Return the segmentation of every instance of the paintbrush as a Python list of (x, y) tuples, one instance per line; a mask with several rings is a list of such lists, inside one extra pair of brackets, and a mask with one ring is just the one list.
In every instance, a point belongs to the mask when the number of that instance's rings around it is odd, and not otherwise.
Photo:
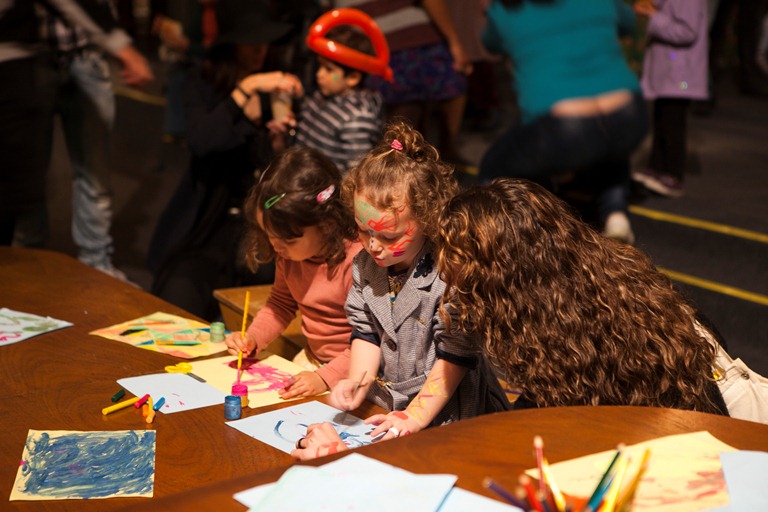
[[(250, 290), (246, 290), (245, 299), (244, 303), (242, 324), (241, 331), (241, 342), (244, 342), (246, 337), (246, 324), (248, 315), (250, 299)], [(238, 352), (237, 377), (236, 383), (239, 384), (241, 379), (242, 368), (242, 361), (243, 353), (241, 349)]]
[[(359, 381), (358, 381), (353, 389), (352, 397), (354, 398), (360, 386), (362, 385), (365, 378), (367, 374), (367, 371), (364, 371)], [(341, 422), (342, 425), (345, 425), (349, 410), (345, 410), (344, 415)], [(348, 427), (348, 426), (343, 430), (346, 431)]]

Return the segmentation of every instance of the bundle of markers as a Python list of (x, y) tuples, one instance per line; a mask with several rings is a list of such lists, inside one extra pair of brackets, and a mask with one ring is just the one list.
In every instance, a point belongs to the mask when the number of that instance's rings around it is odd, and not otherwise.
[[(151, 423), (155, 420), (156, 413), (163, 405), (165, 401), (164, 397), (159, 399), (157, 403), (153, 403), (153, 399), (148, 393), (143, 396), (131, 398), (124, 400), (113, 405), (102, 409), (102, 414), (107, 415), (111, 413), (128, 407), (132, 405), (137, 409), (141, 408), (143, 417), (145, 418), (146, 423)], [(112, 398), (112, 402), (116, 402), (125, 395), (125, 391), (121, 388)]]
[(485, 478), (482, 485), (509, 503), (527, 512), (623, 512), (630, 511), (638, 485), (647, 467), (651, 450), (645, 450), (637, 471), (631, 478), (625, 478), (631, 459), (628, 454), (623, 453), (623, 445), (618, 447), (615, 454), (591, 495), (582, 505), (576, 506), (573, 501), (567, 499), (556, 483), (548, 462), (543, 453), (543, 439), (538, 435), (534, 439), (534, 451), (539, 475), (538, 486), (527, 474), (520, 475), (517, 486), (512, 493), (490, 478)]

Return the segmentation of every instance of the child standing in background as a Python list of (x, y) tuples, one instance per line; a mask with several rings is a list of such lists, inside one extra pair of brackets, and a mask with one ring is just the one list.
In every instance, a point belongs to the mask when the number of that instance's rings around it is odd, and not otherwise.
[(279, 392), (283, 398), (312, 396), (330, 389), (341, 379), (348, 377), (350, 328), (343, 307), (352, 283), (351, 272), (352, 259), (360, 250), (354, 221), (340, 199), (341, 176), (335, 165), (319, 151), (308, 148), (291, 148), (278, 155), (264, 172), (258, 184), (253, 187), (245, 203), (245, 216), (248, 228), (245, 240), (246, 261), (253, 270), (259, 264), (277, 259), (275, 281), (265, 307), (260, 310), (247, 330), (245, 340), (238, 331), (225, 339), (231, 355), (241, 351), (248, 356), (255, 356), (279, 335), (295, 317), (297, 310), (302, 313), (302, 331), (309, 344), (294, 358), (294, 362), (309, 369), (295, 376), (291, 384)]
[[(375, 145), (381, 135), (382, 121), (382, 99), (380, 94), (364, 86), (367, 73), (335, 62), (324, 56), (318, 56), (318, 68), (316, 72), (317, 90), (303, 100), (296, 120), (290, 115), (269, 123), (275, 138), (274, 148), (278, 150), (285, 145), (284, 136), (292, 126), (296, 126), (295, 141), (297, 145), (318, 149), (331, 159), (344, 173)], [(329, 30), (326, 36), (328, 40), (368, 55), (375, 56), (372, 44), (365, 34), (349, 25), (342, 25)]]
[(703, 100), (709, 98), (708, 79), (708, 39), (707, 2), (703, 0), (642, 0), (633, 5), (636, 15), (648, 17), (647, 32), (648, 40), (645, 52), (641, 84), (645, 98), (653, 101), (653, 140), (649, 168), (633, 171), (632, 178), (654, 192), (669, 197), (679, 197), (683, 195), (683, 181), (686, 168), (687, 138), (687, 115), (691, 99)]
[[(353, 266), (353, 285), (346, 304), (347, 316), (353, 329), (349, 378), (340, 381), (332, 390), (331, 404), (346, 411), (357, 408), (365, 398), (393, 412), (371, 416), (365, 423), (377, 425), (370, 436), (385, 433), (384, 440), (416, 432), (431, 426), (507, 409), (509, 404), (473, 335), (448, 333), (438, 314), (438, 307), (446, 286), (440, 278), (430, 240), (441, 208), (458, 190), (451, 168), (438, 161), (437, 150), (425, 142), (421, 134), (401, 121), (388, 125), (383, 139), (344, 180), (343, 199), (353, 209), (364, 250), (355, 258)], [(312, 435), (313, 428), (292, 453), (296, 458), (315, 458), (343, 448)]]

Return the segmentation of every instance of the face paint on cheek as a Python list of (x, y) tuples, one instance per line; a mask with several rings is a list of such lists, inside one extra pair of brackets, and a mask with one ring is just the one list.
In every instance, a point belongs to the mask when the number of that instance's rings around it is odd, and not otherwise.
[(389, 250), (393, 252), (393, 256), (396, 257), (402, 256), (407, 250), (413, 240), (414, 239), (408, 239), (396, 244), (394, 244), (388, 247)]

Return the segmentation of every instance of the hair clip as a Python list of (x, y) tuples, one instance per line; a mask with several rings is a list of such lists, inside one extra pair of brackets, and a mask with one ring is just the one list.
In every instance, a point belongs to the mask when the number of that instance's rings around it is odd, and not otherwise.
[(335, 191), (335, 187), (332, 183), (331, 185), (319, 193), (316, 197), (318, 203), (324, 203), (330, 199)]
[(268, 165), (261, 173), (258, 180), (257, 185), (260, 185), (270, 168), (270, 165)]
[(271, 208), (273, 206), (283, 198), (285, 197), (286, 193), (282, 193), (282, 194), (271, 196), (264, 204), (264, 208), (267, 209)]
[(402, 143), (396, 139), (393, 139), (392, 143), (391, 144), (391, 148), (392, 148), (398, 151), (402, 151), (403, 147)]

